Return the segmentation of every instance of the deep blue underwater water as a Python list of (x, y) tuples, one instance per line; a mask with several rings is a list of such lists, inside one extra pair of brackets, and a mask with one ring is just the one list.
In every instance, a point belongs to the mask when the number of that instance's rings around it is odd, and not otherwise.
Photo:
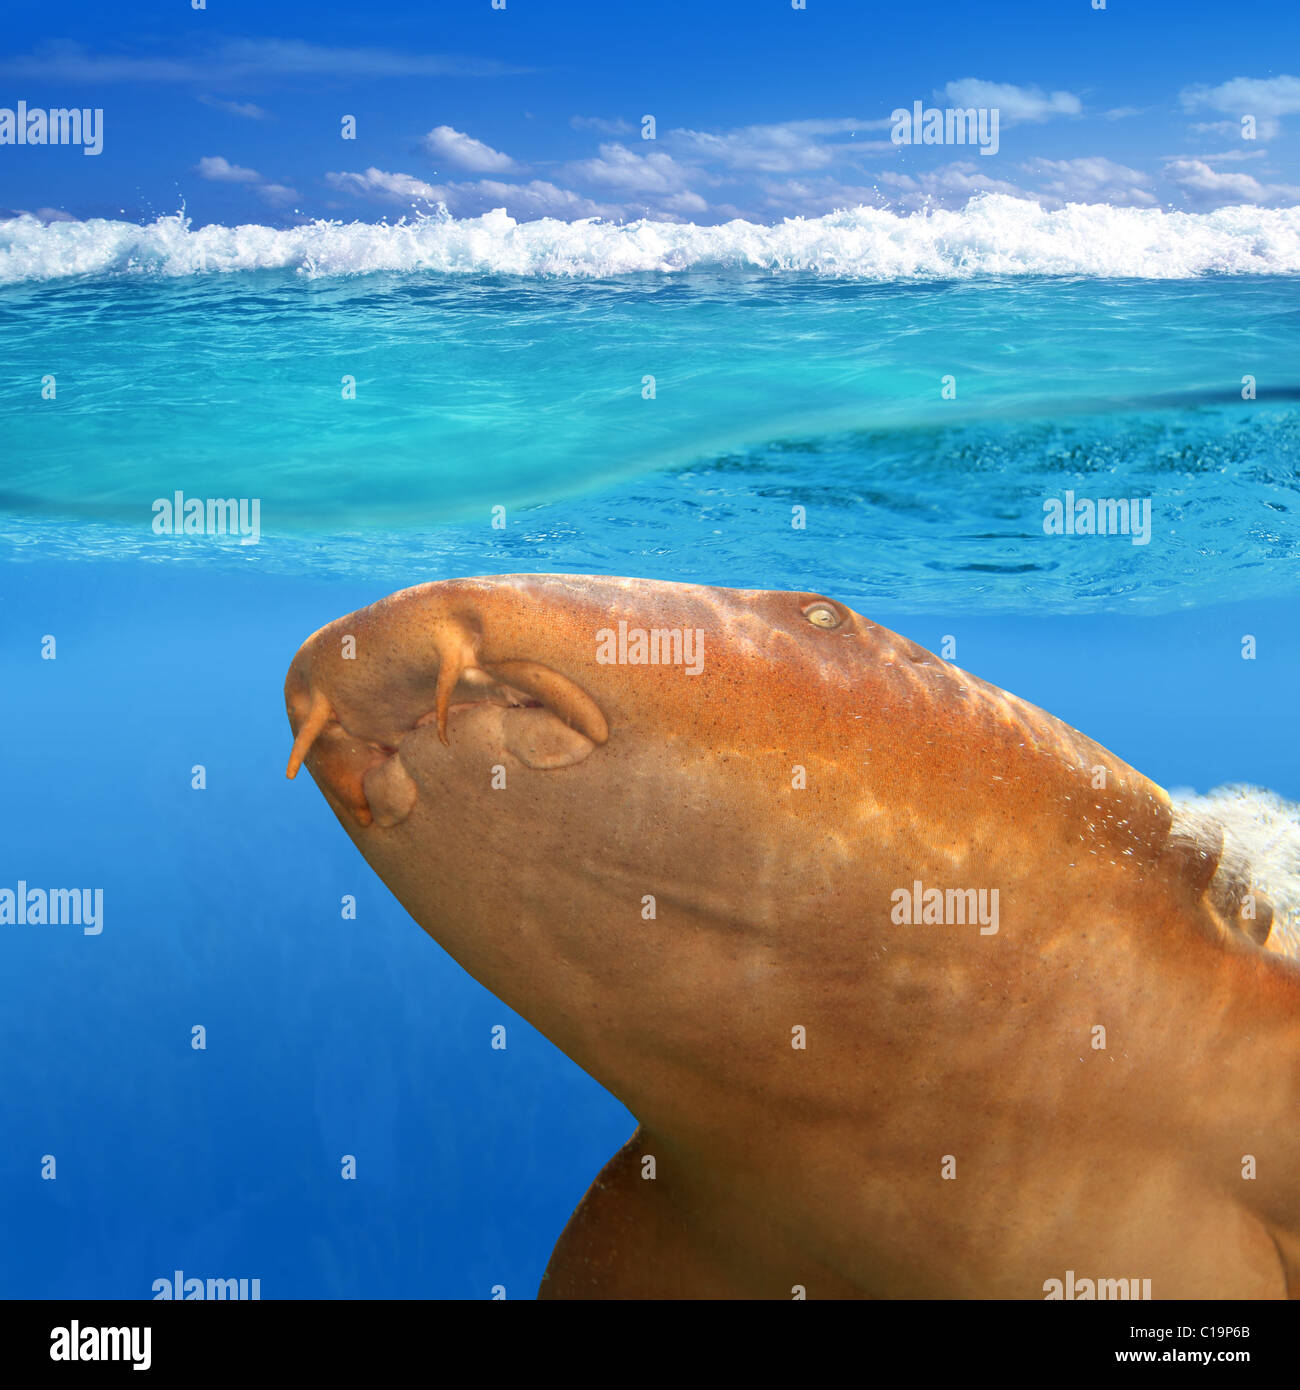
[[(1247, 782), (1300, 799), (1300, 757), (1292, 734), (1300, 665), (1299, 294), (1292, 274), (949, 274), (867, 277), (751, 264), (575, 276), (411, 268), (315, 276), (286, 265), (191, 274), (112, 272), (15, 277), (0, 289), (0, 673), (8, 731), (1, 750), (0, 885), (102, 887), (103, 928), (0, 925), (0, 1233), (0, 1296), (147, 1298), (170, 1275), (260, 1278), (262, 1297), (531, 1297), (565, 1218), (635, 1121), (616, 1101), (462, 971), (407, 916), (357, 853), (310, 782), (286, 783), (282, 676), (300, 641), (322, 624), (404, 585), (453, 576), (518, 570), (605, 573), (828, 593), (933, 649), (954, 638), (957, 664), (1051, 710), (1169, 788)], [(257, 537), (156, 534), (155, 503), (185, 496), (258, 499)], [(1148, 500), (1149, 537), (1045, 534), (1044, 501), (1075, 498)]]

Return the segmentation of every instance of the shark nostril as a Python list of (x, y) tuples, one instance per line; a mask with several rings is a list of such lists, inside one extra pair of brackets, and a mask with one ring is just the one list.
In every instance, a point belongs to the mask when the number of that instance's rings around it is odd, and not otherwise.
[[(473, 719), (465, 727), (467, 748), (481, 747), (485, 739), (532, 768), (559, 769), (579, 763), (608, 738), (608, 723), (593, 699), (571, 679), (543, 663), (521, 658), (488, 664), (481, 659), (482, 629), (462, 614), (445, 614), (395, 632), (373, 618), (357, 613), (308, 638), (286, 677), (285, 698), (294, 739), (286, 773), (292, 779), (304, 764), (348, 825), (388, 829), (405, 820), (417, 807), (419, 766), (432, 752), (424, 736), (407, 746), (407, 736), (433, 725), (442, 744), (450, 745), (449, 718)], [(335, 638), (355, 637), (355, 648), (336, 656)]]

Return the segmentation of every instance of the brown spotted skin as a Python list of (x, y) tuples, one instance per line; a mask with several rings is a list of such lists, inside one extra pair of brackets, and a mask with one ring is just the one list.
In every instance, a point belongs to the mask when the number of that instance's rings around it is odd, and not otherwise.
[[(1239, 921), (1240, 893), (1220, 868), (1213, 834), (1179, 825), (1161, 788), (1063, 723), (818, 595), (717, 589), (630, 579), (528, 575), (445, 581), (404, 591), (321, 629), (298, 651), (285, 686), (293, 732), (327, 701), (298, 750), (351, 838), (415, 919), (468, 970), (625, 1102), (641, 1127), (594, 1185), (560, 1239), (540, 1292), (557, 1297), (1040, 1297), (1051, 1278), (1151, 1278), (1154, 1297), (1283, 1297), (1300, 1292), (1300, 968), (1267, 948), (1268, 903)], [(999, 926), (895, 924), (892, 895), (918, 880), (927, 887), (998, 890)], [(628, 628), (702, 631), (703, 666), (601, 664), (598, 632)]]

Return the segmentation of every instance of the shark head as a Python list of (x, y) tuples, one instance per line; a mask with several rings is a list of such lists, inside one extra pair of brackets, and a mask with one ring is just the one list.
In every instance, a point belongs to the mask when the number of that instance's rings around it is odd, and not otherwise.
[[(725, 1289), (790, 1287), (790, 1268), (823, 1270), (823, 1287), (923, 1295), (1021, 1290), (1077, 1256), (1077, 1231), (1053, 1226), (1061, 1174), (1086, 1187), (1100, 1168), (1148, 1172), (1154, 1145), (1174, 1135), (1210, 1190), (1244, 1150), (1269, 1156), (1248, 1196), (1272, 1229), (1291, 1229), (1294, 1169), (1293, 1126), (1260, 1118), (1294, 1113), (1294, 1094), (1262, 1062), (1295, 1055), (1296, 967), (1265, 949), (1272, 912), (1210, 807), (1184, 805), (1080, 732), (817, 593), (740, 591), (619, 578), (518, 575), (444, 581), (406, 590), (320, 629), (294, 657), (284, 689), (294, 740), (289, 775), (306, 765), (349, 836), (417, 922), (465, 967), (622, 1100), (642, 1126), (581, 1207), (552, 1262), (552, 1287), (587, 1287), (592, 1271), (675, 1247), (664, 1232), (706, 1232), (699, 1264), (663, 1255), (664, 1270), (725, 1268)], [(1187, 1259), (1161, 1246), (1171, 1229), (1159, 1165), (1142, 1195), (1141, 1249), (1162, 1251), (1156, 1272), (1174, 1288)], [(668, 1219), (638, 1241), (623, 1238), (653, 1187)], [(940, 1248), (991, 1251), (985, 1260), (916, 1260), (941, 1231)], [(1096, 1258), (1120, 1259), (1136, 1229), (1121, 1219)], [(960, 1154), (964, 1183), (940, 1182), (934, 1164)], [(660, 1160), (660, 1181), (642, 1182), (641, 1153)], [(1024, 1270), (1012, 1258), (1025, 1231), (1031, 1244)]]
[(621, 578), (518, 575), (436, 582), (403, 591), (326, 626), (305, 641), (289, 669), (285, 696), (294, 738), (289, 775), (305, 764), (354, 843), (422, 927), (477, 977), (638, 1111), (668, 1113), (692, 1090), (694, 1115), (789, 1086), (802, 1103), (872, 1109), (870, 1069), (848, 1075), (827, 1053), (789, 1069), (791, 1029), (835, 1030), (865, 1056), (911, 1037), (919, 1067), (960, 1050), (965, 1031), (997, 995), (989, 982), (1066, 969), (1111, 950), (1111, 969), (1139, 978), (1156, 950), (1182, 951), (1189, 931), (1218, 950), (1268, 936), (1268, 907), (1241, 923), (1235, 893), (1223, 890), (1213, 825), (1181, 819), (1164, 791), (1080, 733), (818, 593), (731, 590)]
[[(659, 977), (673, 968), (663, 945), (687, 916), (707, 939), (758, 948), (796, 917), (827, 910), (846, 888), (841, 867), (858, 855), (847, 801), (834, 830), (826, 830), (826, 802), (873, 719), (860, 671), (880, 631), (828, 597), (813, 594), (741, 591), (613, 578), (523, 575), (438, 582), (406, 590), (323, 627), (302, 645), (284, 687), (294, 742), (288, 773), (305, 765), (357, 846), (426, 930), (513, 1004), (556, 976), (536, 955), (558, 951), (569, 962), (562, 977), (598, 972), (603, 980)], [(920, 649), (898, 640), (897, 660), (921, 659)], [(695, 951), (683, 930), (675, 950)]]

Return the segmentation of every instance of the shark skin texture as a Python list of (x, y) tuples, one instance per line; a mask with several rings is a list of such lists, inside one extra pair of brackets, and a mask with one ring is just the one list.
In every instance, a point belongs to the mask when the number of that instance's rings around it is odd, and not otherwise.
[(599, 576), (515, 575), (446, 580), (405, 590), (321, 628), (293, 658), (284, 689), (294, 741), (288, 775), (305, 766), (353, 842), (418, 924), (461, 964), (623, 1102), (640, 1126), (594, 1181), (560, 1237), (538, 1293), (543, 1298), (1041, 1298), (1053, 1278), (1149, 1279), (1152, 1298), (1282, 1298), (1300, 1295), (1300, 969), (1272, 932), (1273, 909), (1213, 818), (1177, 807), (1163, 789), (1067, 725), (819, 594), (738, 590)]

